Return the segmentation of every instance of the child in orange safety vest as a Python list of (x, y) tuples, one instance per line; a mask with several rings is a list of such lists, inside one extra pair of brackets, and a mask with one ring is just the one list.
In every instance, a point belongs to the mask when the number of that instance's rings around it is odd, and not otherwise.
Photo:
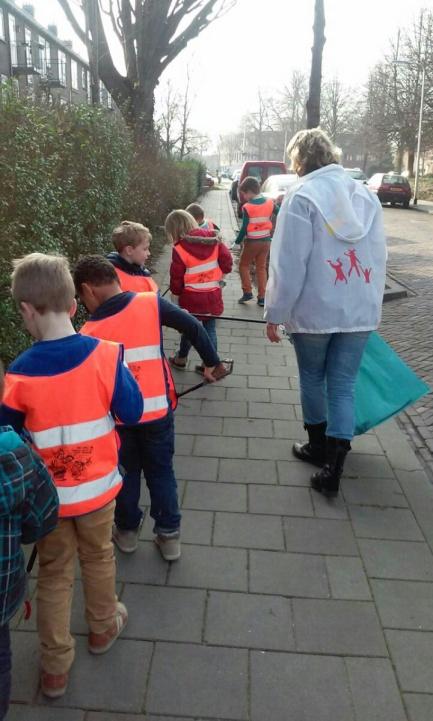
[(78, 261), (74, 273), (76, 290), (91, 316), (80, 332), (87, 335), (121, 342), (125, 349), (125, 360), (138, 382), (143, 396), (144, 403), (142, 417), (135, 424), (119, 424), (117, 428), (121, 444), (120, 461), (125, 472), (124, 485), (117, 499), (113, 540), (123, 553), (132, 553), (136, 551), (144, 514), (140, 507), (141, 477), (143, 472), (149, 490), (151, 507), (150, 515), (154, 522), (155, 542), (163, 558), (168, 561), (176, 561), (181, 555), (180, 534), (181, 515), (179, 509), (176, 480), (173, 468), (174, 444), (174, 404), (171, 398), (169, 370), (164, 358), (161, 323), (187, 334), (206, 365), (205, 376), (208, 381), (216, 380), (212, 373), (215, 366), (221, 366), (217, 374), (224, 368), (200, 323), (191, 316), (155, 293), (140, 293), (122, 292), (113, 266), (103, 256), (87, 256)]
[(151, 276), (150, 271), (144, 266), (150, 255), (150, 247), (152, 236), (148, 228), (140, 223), (125, 220), (113, 230), (112, 239), (115, 250), (106, 257), (114, 265), (123, 291), (140, 292), (158, 292), (158, 286)]
[[(187, 211), (175, 210), (168, 215), (165, 222), (166, 235), (173, 244), (170, 272), (170, 289), (174, 297), (178, 299), (179, 306), (193, 314), (201, 321), (213, 345), (217, 351), (217, 340), (215, 316), (221, 315), (224, 310), (222, 291), (222, 276), (231, 272), (233, 260), (230, 252), (223, 242), (217, 231), (198, 227), (197, 221)], [(181, 370), (186, 368), (191, 344), (186, 336), (182, 335), (179, 351), (169, 359), (172, 366)], [(195, 371), (203, 373), (203, 366), (196, 366)]]
[(255, 177), (247, 177), (241, 184), (239, 188), (246, 200), (243, 206), (243, 215), (242, 226), (234, 243), (240, 244), (245, 240), (239, 262), (239, 271), (241, 279), (243, 294), (238, 302), (243, 304), (253, 299), (251, 275), (250, 268), (255, 263), (258, 289), (258, 297), (257, 302), (260, 307), (264, 307), (264, 303), (267, 280), (267, 265), (270, 249), (270, 243), (272, 238), (273, 218), (278, 212), (278, 207), (271, 198), (267, 198), (260, 193), (260, 183)]
[(213, 230), (220, 231), (220, 229), (213, 220), (205, 217), (204, 209), (200, 204), (196, 203), (192, 203), (186, 208), (186, 212), (190, 213), (196, 221), (199, 227), (206, 230)]
[(57, 698), (66, 693), (68, 673), (73, 662), (75, 643), (70, 632), (70, 616), (77, 555), (80, 561), (88, 626), (88, 651), (100, 655), (110, 649), (127, 622), (127, 609), (117, 601), (115, 585), (115, 561), (111, 538), (116, 496), (123, 483), (118, 467), (118, 452), (114, 416), (129, 424), (135, 423), (143, 414), (143, 400), (135, 379), (123, 363), (123, 350), (120, 345), (83, 336), (75, 332), (70, 319), (76, 311), (75, 290), (66, 257), (33, 253), (15, 262), (12, 277), (12, 294), (34, 343), (11, 364), (6, 375), (4, 402), (0, 409), (0, 424), (10, 424), (17, 432), (25, 431), (50, 472), (57, 489), (60, 503), (58, 526), (52, 533), (38, 542), (39, 568), (37, 587), (37, 623), (41, 646), (41, 688), (46, 697)]

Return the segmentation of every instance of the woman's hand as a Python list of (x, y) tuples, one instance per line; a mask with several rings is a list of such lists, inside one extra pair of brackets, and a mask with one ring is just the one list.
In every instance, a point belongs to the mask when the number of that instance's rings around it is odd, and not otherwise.
[(267, 323), (266, 332), (267, 332), (267, 336), (270, 342), (273, 343), (280, 343), (281, 341), (281, 337), (279, 333), (279, 324)]

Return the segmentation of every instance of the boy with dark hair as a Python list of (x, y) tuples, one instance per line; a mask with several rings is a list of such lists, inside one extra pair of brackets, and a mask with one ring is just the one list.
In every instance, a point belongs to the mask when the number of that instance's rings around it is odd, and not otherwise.
[[(34, 452), (27, 446), (10, 426), (0, 426), (0, 721), (6, 717), (9, 703), (11, 680), (11, 657), (9, 627), (9, 622), (23, 601), (26, 589), (26, 574), (21, 544), (32, 544), (56, 528), (58, 512), (58, 495), (46, 467)], [(3, 366), (0, 362), (0, 403), (3, 396), (4, 380)]]
[(154, 521), (155, 542), (163, 558), (168, 561), (176, 561), (180, 556), (180, 515), (177, 492), (177, 484), (173, 468), (174, 442), (174, 421), (169, 393), (168, 366), (164, 356), (161, 324), (187, 334), (203, 361), (205, 378), (210, 382), (225, 375), (225, 369), (201, 324), (191, 315), (154, 293), (138, 293), (122, 292), (114, 269), (103, 256), (87, 256), (77, 263), (74, 274), (76, 290), (91, 316), (80, 332), (84, 334), (121, 342), (125, 348), (125, 360), (138, 382), (144, 399), (142, 417), (135, 424), (117, 425), (121, 442), (120, 461), (125, 470), (124, 485), (117, 499), (113, 540), (123, 553), (133, 553), (137, 548), (143, 513), (139, 506), (142, 471), (149, 489), (151, 503), (150, 514)]
[(106, 257), (115, 267), (123, 291), (142, 292), (152, 291), (157, 292), (158, 288), (145, 264), (150, 256), (150, 247), (152, 236), (148, 228), (140, 223), (125, 220), (113, 230), (112, 239), (115, 250)]
[(210, 219), (205, 217), (204, 209), (200, 204), (196, 203), (192, 203), (186, 208), (186, 212), (190, 213), (196, 221), (199, 227), (205, 230), (213, 230), (218, 231), (221, 229)]
[(239, 265), (243, 294), (238, 303), (243, 304), (253, 299), (251, 274), (250, 269), (252, 264), (255, 264), (258, 288), (258, 297), (257, 302), (260, 307), (264, 307), (264, 302), (267, 280), (267, 263), (269, 255), (273, 224), (272, 217), (278, 214), (278, 208), (272, 199), (267, 198), (260, 193), (260, 182), (255, 178), (249, 175), (241, 184), (239, 188), (246, 200), (243, 209), (242, 225), (235, 242), (240, 245), (245, 238), (240, 258)]
[(73, 662), (75, 644), (70, 632), (71, 606), (77, 554), (80, 561), (86, 608), (86, 619), (89, 625), (88, 650), (97, 655), (109, 650), (127, 623), (127, 610), (117, 599), (115, 587), (115, 561), (111, 536), (114, 517), (114, 500), (123, 483), (118, 467), (118, 450), (113, 415), (128, 423), (136, 423), (143, 411), (143, 400), (135, 380), (123, 362), (123, 350), (119, 345), (81, 336), (75, 332), (70, 319), (76, 311), (75, 290), (66, 257), (34, 253), (14, 262), (12, 278), (12, 295), (20, 311), (27, 329), (36, 342), (12, 363), (6, 375), (4, 404), (0, 409), (0, 422), (10, 423), (17, 431), (25, 429), (50, 472), (57, 488), (60, 502), (60, 520), (56, 529), (38, 543), (39, 569), (37, 588), (37, 623), (41, 646), (41, 689), (50, 698), (62, 697), (67, 687), (69, 670)]

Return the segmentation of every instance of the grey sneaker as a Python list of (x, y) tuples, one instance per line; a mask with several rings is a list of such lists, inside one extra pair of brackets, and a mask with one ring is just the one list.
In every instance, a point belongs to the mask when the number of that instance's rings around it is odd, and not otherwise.
[(179, 559), (181, 555), (180, 533), (176, 534), (168, 535), (157, 535), (154, 540), (164, 560), (169, 561), (175, 561)]
[(116, 525), (113, 526), (112, 539), (114, 543), (119, 549), (122, 552), (126, 554), (132, 554), (137, 550), (139, 537), (142, 525), (142, 521), (138, 527), (138, 528), (131, 530), (124, 531), (119, 529)]

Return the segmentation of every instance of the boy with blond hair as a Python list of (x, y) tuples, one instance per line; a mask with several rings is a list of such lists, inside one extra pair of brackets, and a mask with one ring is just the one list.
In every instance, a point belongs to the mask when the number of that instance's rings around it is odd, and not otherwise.
[(144, 266), (150, 255), (150, 244), (152, 240), (152, 236), (148, 228), (140, 223), (125, 220), (113, 230), (112, 239), (115, 251), (108, 254), (107, 259), (115, 266), (120, 283), (123, 292), (158, 292), (158, 286), (151, 277), (151, 272)]
[(118, 469), (118, 454), (114, 416), (126, 423), (135, 423), (142, 414), (143, 400), (135, 380), (124, 364), (122, 347), (117, 344), (82, 336), (74, 331), (71, 320), (76, 310), (75, 291), (67, 259), (59, 256), (34, 253), (14, 262), (12, 278), (12, 294), (22, 316), (25, 326), (36, 342), (13, 362), (6, 375), (4, 403), (0, 410), (0, 423), (9, 423), (18, 432), (25, 430), (48, 468), (56, 486), (60, 501), (59, 524), (53, 532), (38, 543), (39, 569), (37, 592), (37, 623), (41, 646), (41, 688), (46, 697), (55, 698), (64, 695), (68, 682), (68, 674), (74, 658), (74, 641), (70, 632), (70, 618), (76, 557), (80, 561), (87, 619), (89, 627), (88, 648), (91, 653), (102, 654), (109, 650), (127, 623), (127, 610), (117, 599), (115, 591), (115, 561), (111, 539), (115, 499), (122, 485), (122, 479)]

